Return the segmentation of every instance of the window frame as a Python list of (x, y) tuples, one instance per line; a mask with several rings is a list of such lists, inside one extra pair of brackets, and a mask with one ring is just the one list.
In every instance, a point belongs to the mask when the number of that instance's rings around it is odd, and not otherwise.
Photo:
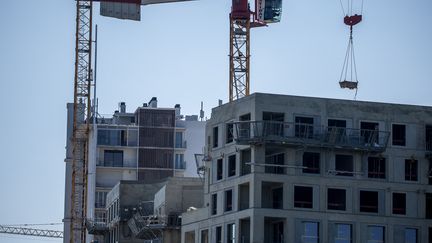
[[(309, 168), (304, 168), (302, 169), (302, 173), (307, 174), (313, 174), (317, 175), (321, 174), (321, 154), (318, 152), (313, 152), (305, 151), (302, 156), (302, 165), (303, 167), (307, 167)], [(311, 157), (310, 156), (311, 161), (305, 161), (305, 155), (310, 155)], [(307, 165), (312, 163), (312, 167), (308, 167)], [(317, 165), (318, 167), (315, 166)]]
[[(406, 215), (406, 205), (407, 205), (406, 201), (407, 197), (406, 198), (406, 193), (398, 192), (393, 192), (392, 195), (392, 214), (397, 215)], [(399, 203), (402, 198), (395, 198), (396, 195), (402, 196), (403, 194), (403, 205), (399, 205), (401, 206), (403, 206), (403, 208), (395, 208), (395, 206), (399, 206), (394, 204), (396, 203), (395, 202), (399, 201), (398, 202), (397, 204), (399, 204)]]
[[(294, 207), (296, 208), (313, 209), (314, 205), (314, 190), (313, 186), (294, 185), (294, 198), (293, 196), (294, 202)], [(305, 197), (298, 194), (302, 194), (307, 192), (305, 191), (295, 193), (297, 189), (310, 190), (311, 196), (311, 200), (310, 202), (306, 201), (300, 201), (296, 200), (296, 196), (298, 195), (301, 197)], [(307, 193), (309, 193), (308, 191)]]
[[(401, 147), (406, 147), (407, 145), (407, 126), (406, 124), (396, 123), (392, 123), (391, 126), (391, 142), (392, 146)], [(398, 137), (395, 138), (395, 135), (399, 133), (395, 133), (395, 126), (398, 127), (402, 127), (404, 128), (402, 133), (403, 135), (403, 139)], [(396, 144), (395, 142), (396, 140)]]
[[(372, 213), (376, 214), (379, 213), (379, 197), (380, 193), (379, 191), (369, 190), (360, 190), (359, 193), (359, 212), (362, 213)], [(362, 193), (376, 193), (376, 210), (367, 208), (375, 208), (375, 206), (369, 205), (362, 205), (362, 202), (366, 201), (367, 202), (366, 198), (362, 200)], [(366, 211), (365, 209), (366, 207)]]
[[(419, 181), (419, 174), (418, 169), (419, 171), (419, 166), (418, 160), (414, 159), (405, 159), (404, 166), (405, 164), (405, 169), (404, 167), (405, 173), (405, 181), (410, 181), (415, 182)], [(415, 168), (411, 168), (414, 164)], [(408, 167), (407, 169), (407, 164), (409, 164)]]
[[(347, 195), (347, 190), (342, 188), (327, 188), (327, 210), (344, 211), (348, 210), (347, 209), (347, 199), (346, 201)], [(330, 190), (335, 191), (333, 192), (339, 191), (339, 192), (343, 191), (343, 201), (342, 205), (344, 206), (335, 206), (334, 208), (330, 208)], [(338, 209), (337, 207), (341, 207), (343, 209)], [(336, 199), (335, 201), (337, 201)]]

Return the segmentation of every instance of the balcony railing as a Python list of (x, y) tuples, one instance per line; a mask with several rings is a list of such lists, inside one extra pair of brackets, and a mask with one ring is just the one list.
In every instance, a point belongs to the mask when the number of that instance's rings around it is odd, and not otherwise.
[(334, 127), (318, 126), (309, 124), (266, 121), (240, 121), (233, 123), (235, 127), (236, 141), (240, 144), (252, 144), (271, 143), (289, 146), (305, 146), (334, 148), (354, 150), (360, 150), (374, 152), (382, 152), (386, 149), (389, 137), (389, 132), (383, 131)]
[(186, 168), (186, 161), (175, 161), (175, 169), (180, 170), (185, 170)]

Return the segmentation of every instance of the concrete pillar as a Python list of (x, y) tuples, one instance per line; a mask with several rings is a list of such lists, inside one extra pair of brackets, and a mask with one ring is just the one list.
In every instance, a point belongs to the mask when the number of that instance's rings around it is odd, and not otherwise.
[[(253, 146), (251, 149), (251, 157), (252, 163), (264, 164), (265, 162), (265, 147), (264, 145), (262, 146)], [(265, 168), (264, 166), (260, 166), (252, 165), (251, 170), (252, 173), (263, 173), (265, 172)]]
[(250, 194), (250, 208), (260, 208), (262, 207), (261, 203), (262, 191), (262, 181), (256, 178), (256, 175), (253, 175), (254, 178), (253, 179), (251, 182), (249, 190)]
[(251, 243), (263, 243), (264, 241), (264, 217), (265, 216), (261, 215), (254, 214), (251, 220)]

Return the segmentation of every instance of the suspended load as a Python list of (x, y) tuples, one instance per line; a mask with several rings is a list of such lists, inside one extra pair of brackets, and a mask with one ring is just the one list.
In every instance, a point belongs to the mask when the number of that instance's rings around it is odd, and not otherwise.
[[(357, 90), (358, 86), (358, 81), (356, 64), (354, 48), (353, 39), (353, 26), (359, 24), (362, 20), (362, 9), (359, 14), (353, 14), (353, 0), (348, 0), (347, 12), (346, 13), (343, 5), (341, 0), (342, 10), (344, 14), (344, 23), (350, 28), (350, 32), (348, 44), (342, 70), (340, 77), (339, 82), (341, 88), (345, 88), (353, 90)], [(361, 4), (363, 10), (363, 0)]]

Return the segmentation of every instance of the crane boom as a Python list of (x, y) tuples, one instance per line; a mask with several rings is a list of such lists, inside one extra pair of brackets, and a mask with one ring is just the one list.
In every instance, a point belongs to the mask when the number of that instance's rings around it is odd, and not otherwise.
[(0, 233), (7, 234), (23, 235), (30, 236), (46, 237), (53, 238), (63, 238), (63, 231), (49, 230), (38, 229), (30, 228), (16, 227), (8, 226), (4, 226), (0, 225)]

